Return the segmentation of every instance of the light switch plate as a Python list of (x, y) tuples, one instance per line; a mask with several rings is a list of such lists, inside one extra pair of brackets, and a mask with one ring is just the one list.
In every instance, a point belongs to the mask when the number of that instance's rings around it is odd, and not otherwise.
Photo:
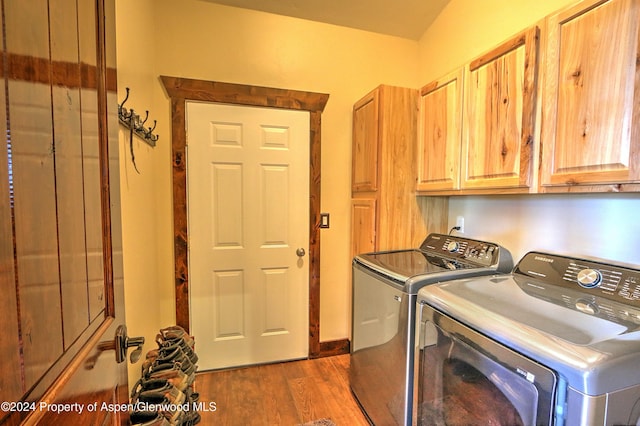
[(330, 226), (330, 220), (329, 213), (320, 213), (320, 223), (319, 227), (322, 228), (329, 228)]

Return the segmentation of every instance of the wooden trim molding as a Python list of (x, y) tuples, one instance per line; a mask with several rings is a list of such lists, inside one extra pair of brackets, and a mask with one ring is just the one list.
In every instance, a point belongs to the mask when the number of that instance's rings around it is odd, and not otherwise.
[(347, 339), (343, 339), (339, 340), (320, 342), (320, 357), (346, 354), (350, 353), (350, 341)]
[(320, 320), (320, 234), (321, 154), (321, 115), (329, 98), (328, 94), (191, 79), (165, 76), (161, 76), (162, 83), (171, 101), (173, 184), (175, 267), (176, 309), (176, 323), (189, 330), (189, 304), (187, 208), (187, 191), (185, 154), (186, 150), (185, 104), (187, 100), (310, 111), (310, 201), (309, 258), (309, 358), (348, 352), (348, 341), (337, 344), (330, 342), (321, 344), (319, 340)]

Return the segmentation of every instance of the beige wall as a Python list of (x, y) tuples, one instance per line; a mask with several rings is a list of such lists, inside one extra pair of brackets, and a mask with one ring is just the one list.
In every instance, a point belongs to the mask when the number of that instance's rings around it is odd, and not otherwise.
[[(133, 147), (135, 162), (140, 174), (136, 172), (132, 163), (128, 131), (120, 125), (121, 190), (125, 288), (125, 309), (129, 336), (144, 336), (146, 340), (145, 351), (153, 348), (155, 335), (160, 328), (175, 322), (174, 293), (169, 269), (164, 265), (162, 256), (167, 250), (166, 233), (161, 219), (169, 214), (160, 208), (160, 187), (168, 185), (168, 179), (162, 176), (158, 152), (134, 136)], [(155, 27), (152, 20), (154, 0), (139, 0), (133, 1), (117, 0), (116, 5), (118, 81), (118, 103), (124, 100), (126, 87), (130, 87), (130, 96), (124, 106), (139, 113), (149, 110), (150, 119), (165, 120), (166, 113), (161, 115), (153, 100), (154, 87), (157, 83), (154, 71), (155, 49), (153, 38)], [(140, 363), (129, 368), (129, 385), (133, 385), (140, 376)], [(169, 139), (165, 130), (161, 135), (160, 144), (167, 144)]]
[[(345, 338), (350, 334), (350, 291), (349, 226), (351, 111), (353, 102), (380, 83), (417, 88), (465, 63), (548, 14), (568, 4), (574, 0), (452, 0), (418, 42), (290, 18), (243, 10), (196, 0), (181, 0), (179, 7), (174, 0), (117, 0), (119, 99), (123, 99), (126, 85), (132, 89), (129, 106), (141, 111), (149, 108), (151, 119), (157, 119), (158, 146), (152, 149), (135, 139), (134, 148), (139, 174), (132, 167), (126, 133), (121, 131), (121, 156), (126, 159), (121, 168), (124, 236), (127, 321), (131, 334), (144, 334), (151, 342), (158, 328), (174, 322), (173, 257), (170, 151), (170, 109), (167, 97), (159, 82), (158, 75), (165, 75), (329, 93), (330, 97), (322, 120), (322, 211), (331, 213), (331, 228), (321, 232), (322, 255), (321, 274), (321, 341)], [(469, 215), (470, 231), (487, 219), (470, 207), (487, 199), (453, 198), (453, 211)], [(516, 225), (527, 219), (522, 198), (500, 198), (509, 203), (503, 220)], [(546, 198), (550, 211), (560, 208), (566, 197)], [(521, 245), (515, 229), (510, 234), (497, 236)], [(483, 235), (479, 227), (477, 237), (490, 238), (495, 235)]]
[[(170, 151), (170, 104), (157, 76), (164, 75), (329, 93), (330, 97), (322, 118), (322, 187), (321, 210), (331, 214), (331, 228), (321, 232), (321, 341), (346, 338), (350, 333), (350, 270), (349, 247), (350, 207), (351, 108), (354, 102), (380, 83), (416, 87), (418, 47), (417, 42), (329, 25), (228, 7), (195, 0), (181, 0), (179, 7), (174, 0), (117, 0), (118, 83), (119, 99), (124, 99), (124, 87), (131, 87), (131, 95), (127, 105), (141, 111), (149, 109), (151, 120), (158, 119), (156, 132), (160, 137), (156, 148), (150, 148), (138, 140), (134, 140), (134, 153), (140, 174), (135, 173), (130, 158), (128, 135), (121, 129), (122, 183), (127, 323), (131, 334), (147, 336), (146, 351), (153, 346), (153, 338), (159, 328), (175, 322)], [(139, 375), (139, 367), (133, 367), (132, 376)]]
[(419, 40), (419, 77), (421, 86), (449, 72), (454, 70), (506, 40), (511, 36), (536, 23), (551, 13), (569, 4), (578, 3), (574, 0), (451, 0), (439, 16)]
[[(415, 85), (416, 73), (417, 44), (411, 41), (302, 20), (223, 6), (200, 1), (184, 1), (178, 9), (172, 0), (155, 2), (156, 74), (328, 93), (330, 97), (322, 117), (322, 187), (321, 210), (331, 214), (331, 228), (321, 232), (321, 341), (344, 338), (349, 335), (350, 295), (349, 227), (350, 221), (349, 197), (350, 193), (351, 111), (354, 102), (378, 84)], [(156, 84), (155, 99), (157, 109), (168, 114), (169, 104), (164, 92)], [(168, 147), (164, 143), (157, 154), (168, 165)], [(167, 114), (161, 121), (164, 127), (161, 131), (167, 135), (169, 119)], [(162, 194), (161, 199), (165, 200), (170, 194)]]

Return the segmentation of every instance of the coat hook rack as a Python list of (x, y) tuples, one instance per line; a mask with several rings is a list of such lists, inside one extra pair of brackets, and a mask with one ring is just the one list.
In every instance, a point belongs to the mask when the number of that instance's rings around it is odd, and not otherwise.
[(159, 137), (160, 136), (153, 134), (157, 124), (156, 120), (153, 121), (153, 127), (145, 127), (145, 124), (148, 119), (149, 111), (145, 111), (145, 118), (141, 119), (140, 115), (136, 113), (133, 109), (128, 109), (123, 106), (129, 98), (129, 89), (127, 86), (126, 91), (126, 96), (122, 103), (118, 105), (118, 114), (120, 123), (131, 130), (131, 138), (134, 133), (145, 142), (154, 148)]

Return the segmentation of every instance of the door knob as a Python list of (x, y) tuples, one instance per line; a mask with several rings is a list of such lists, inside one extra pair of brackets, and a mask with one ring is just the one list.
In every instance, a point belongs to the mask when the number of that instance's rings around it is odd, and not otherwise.
[(126, 358), (128, 348), (135, 347), (136, 349), (131, 352), (130, 357), (131, 363), (136, 363), (140, 358), (142, 351), (142, 347), (145, 341), (145, 337), (137, 337), (129, 338), (127, 334), (127, 329), (125, 325), (120, 325), (116, 330), (115, 337), (113, 341), (104, 342), (100, 343), (99, 348), (102, 350), (114, 349), (116, 353), (116, 363), (122, 363)]
[(306, 253), (304, 248), (298, 248), (296, 251), (297, 256), (299, 257), (303, 257), (305, 254)]

